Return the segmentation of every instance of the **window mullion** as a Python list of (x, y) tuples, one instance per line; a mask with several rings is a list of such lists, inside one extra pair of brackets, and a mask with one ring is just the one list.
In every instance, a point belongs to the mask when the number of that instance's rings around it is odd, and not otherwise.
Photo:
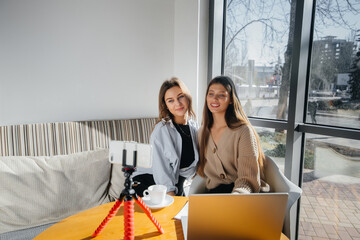
[[(303, 123), (304, 117), (304, 108), (306, 96), (306, 81), (308, 70), (309, 50), (311, 39), (311, 26), (313, 6), (313, 0), (296, 1), (296, 8), (294, 34), (293, 50), (291, 58), (290, 92), (289, 97), (288, 120), (285, 161), (285, 174), (291, 181), (300, 186), (301, 186), (302, 160), (304, 149), (305, 134), (297, 131), (296, 129), (299, 123)], [(290, 223), (296, 223), (290, 225), (290, 238), (295, 239), (297, 238), (299, 207), (298, 202), (292, 208), (290, 212), (290, 216), (285, 216), (291, 219)]]

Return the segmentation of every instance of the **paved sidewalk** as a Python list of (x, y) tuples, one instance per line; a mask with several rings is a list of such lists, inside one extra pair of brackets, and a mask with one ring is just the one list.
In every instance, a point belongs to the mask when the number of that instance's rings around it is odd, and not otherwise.
[(360, 185), (358, 180), (353, 178), (358, 181), (337, 182), (333, 179), (329, 180), (325, 178), (318, 179), (311, 177), (311, 171), (306, 170), (304, 177), (303, 187), (303, 195), (301, 199), (300, 221), (299, 230), (299, 240), (341, 239), (342, 240), (349, 239), (360, 240)]

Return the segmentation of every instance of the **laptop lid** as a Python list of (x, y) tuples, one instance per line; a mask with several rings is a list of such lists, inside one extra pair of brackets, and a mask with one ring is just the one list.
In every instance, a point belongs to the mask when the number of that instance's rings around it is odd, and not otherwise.
[(280, 240), (288, 196), (288, 193), (260, 193), (258, 194), (209, 194), (189, 195), (189, 201), (188, 224), (187, 240), (210, 239), (245, 239), (249, 240), (253, 239)]

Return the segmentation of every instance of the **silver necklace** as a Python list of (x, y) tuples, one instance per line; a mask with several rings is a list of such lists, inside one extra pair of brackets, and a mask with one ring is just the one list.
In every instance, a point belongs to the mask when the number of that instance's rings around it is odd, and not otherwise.
[(180, 128), (180, 130), (185, 136), (190, 137), (191, 137), (191, 134), (189, 134), (185, 133), (182, 129), (178, 124), (174, 122), (178, 127), (179, 130)]

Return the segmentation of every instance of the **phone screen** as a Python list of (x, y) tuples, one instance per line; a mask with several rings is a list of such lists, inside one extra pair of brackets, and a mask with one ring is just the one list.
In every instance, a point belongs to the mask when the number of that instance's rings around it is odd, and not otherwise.
[[(151, 168), (152, 164), (152, 147), (150, 144), (146, 144), (129, 141), (111, 141), (109, 145), (109, 161), (114, 164), (119, 164), (124, 165), (123, 163), (124, 157), (126, 166), (132, 166), (136, 167)], [(134, 156), (136, 156), (136, 165), (134, 166)]]

